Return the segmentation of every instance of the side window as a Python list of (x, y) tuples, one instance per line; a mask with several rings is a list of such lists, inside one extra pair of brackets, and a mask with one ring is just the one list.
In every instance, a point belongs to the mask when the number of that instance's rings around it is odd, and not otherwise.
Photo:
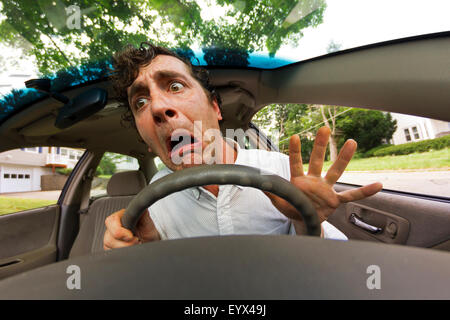
[(93, 180), (90, 192), (90, 197), (99, 197), (107, 195), (107, 185), (110, 179), (115, 173), (123, 171), (138, 170), (139, 168), (139, 164), (137, 159), (129, 156), (110, 152), (105, 152), (96, 170), (95, 176)]
[[(50, 146), (42, 146), (40, 147), (31, 147), (11, 150), (0, 153), (0, 215), (8, 214), (48, 206), (56, 203), (70, 173), (83, 153), (84, 149), (65, 148)], [(70, 159), (67, 153), (63, 155), (62, 150), (65, 150), (75, 155), (76, 159)]]
[(358, 149), (338, 182), (361, 185), (380, 181), (385, 189), (437, 196), (450, 197), (450, 129), (449, 122), (402, 114), (385, 112), (374, 110), (322, 105), (289, 104), (267, 106), (258, 112), (252, 120), (264, 133), (272, 133), (278, 131), (277, 135), (270, 134), (271, 139), (278, 147), (281, 152), (288, 154), (289, 150), (289, 137), (297, 133), (301, 139), (303, 164), (307, 173), (308, 163), (318, 128), (326, 125), (330, 127), (332, 133), (326, 156), (323, 173), (329, 168), (336, 158), (340, 149), (347, 139), (354, 139), (358, 144)]
[(158, 171), (159, 171), (166, 167), (164, 163), (161, 161), (159, 157), (155, 157), (154, 160), (155, 165)]

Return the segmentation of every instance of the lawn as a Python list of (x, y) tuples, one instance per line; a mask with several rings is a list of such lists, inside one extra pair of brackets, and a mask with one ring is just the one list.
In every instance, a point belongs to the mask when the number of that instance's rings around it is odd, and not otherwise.
[[(407, 155), (378, 157), (354, 159), (350, 162), (346, 170), (347, 171), (364, 171), (387, 170), (400, 170), (429, 169), (446, 170), (450, 169), (450, 148), (420, 153), (414, 153)], [(328, 161), (324, 165), (324, 170), (327, 170), (331, 166), (332, 162)], [(307, 171), (307, 163), (304, 170)]]
[(42, 207), (53, 204), (57, 202), (56, 200), (50, 200), (32, 199), (16, 198), (0, 197), (0, 215), (26, 210)]
[(112, 175), (99, 175), (98, 178), (106, 179), (110, 179)]

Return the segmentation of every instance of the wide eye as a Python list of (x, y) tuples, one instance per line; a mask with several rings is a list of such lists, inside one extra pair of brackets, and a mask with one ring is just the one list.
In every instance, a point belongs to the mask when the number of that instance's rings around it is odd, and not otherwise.
[(144, 106), (147, 102), (148, 100), (145, 98), (138, 98), (135, 102), (134, 104), (136, 109), (137, 110), (138, 110)]
[(184, 85), (179, 82), (172, 82), (170, 85), (170, 91), (173, 92), (178, 92), (184, 88)]

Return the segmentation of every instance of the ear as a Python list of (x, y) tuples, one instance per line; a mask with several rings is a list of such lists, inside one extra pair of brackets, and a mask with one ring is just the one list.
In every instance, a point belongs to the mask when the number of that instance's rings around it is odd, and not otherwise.
[(150, 153), (152, 153), (152, 151), (151, 147), (148, 147), (149, 154)]
[(218, 119), (219, 121), (223, 120), (223, 118), (217, 101), (215, 97), (212, 103), (214, 110), (217, 114), (218, 115)]

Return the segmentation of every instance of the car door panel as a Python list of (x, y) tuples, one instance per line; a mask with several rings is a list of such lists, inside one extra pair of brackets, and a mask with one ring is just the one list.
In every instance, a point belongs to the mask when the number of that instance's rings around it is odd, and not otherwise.
[(45, 207), (29, 210), (7, 215), (0, 216), (0, 241), (2, 249), (0, 253), (0, 279), (28, 270), (54, 262), (56, 262), (57, 252), (57, 234), (59, 223), (60, 210), (58, 204)]
[(408, 237), (410, 226), (409, 221), (395, 214), (389, 213), (356, 203), (348, 203), (345, 207), (345, 221), (350, 221), (353, 226), (355, 226), (353, 233), (363, 238), (371, 237), (382, 242), (396, 244), (406, 244)]
[[(388, 191), (383, 191), (366, 199), (341, 205), (331, 217), (327, 220), (347, 235), (349, 239), (365, 240), (404, 245), (449, 250), (450, 230), (450, 203), (442, 199), (435, 200), (431, 197), (418, 197), (400, 192)], [(363, 222), (382, 229), (378, 232), (372, 232), (352, 223), (350, 218), (353, 214)], [(336, 184), (334, 189), (338, 192), (348, 190), (355, 187), (350, 185)]]

